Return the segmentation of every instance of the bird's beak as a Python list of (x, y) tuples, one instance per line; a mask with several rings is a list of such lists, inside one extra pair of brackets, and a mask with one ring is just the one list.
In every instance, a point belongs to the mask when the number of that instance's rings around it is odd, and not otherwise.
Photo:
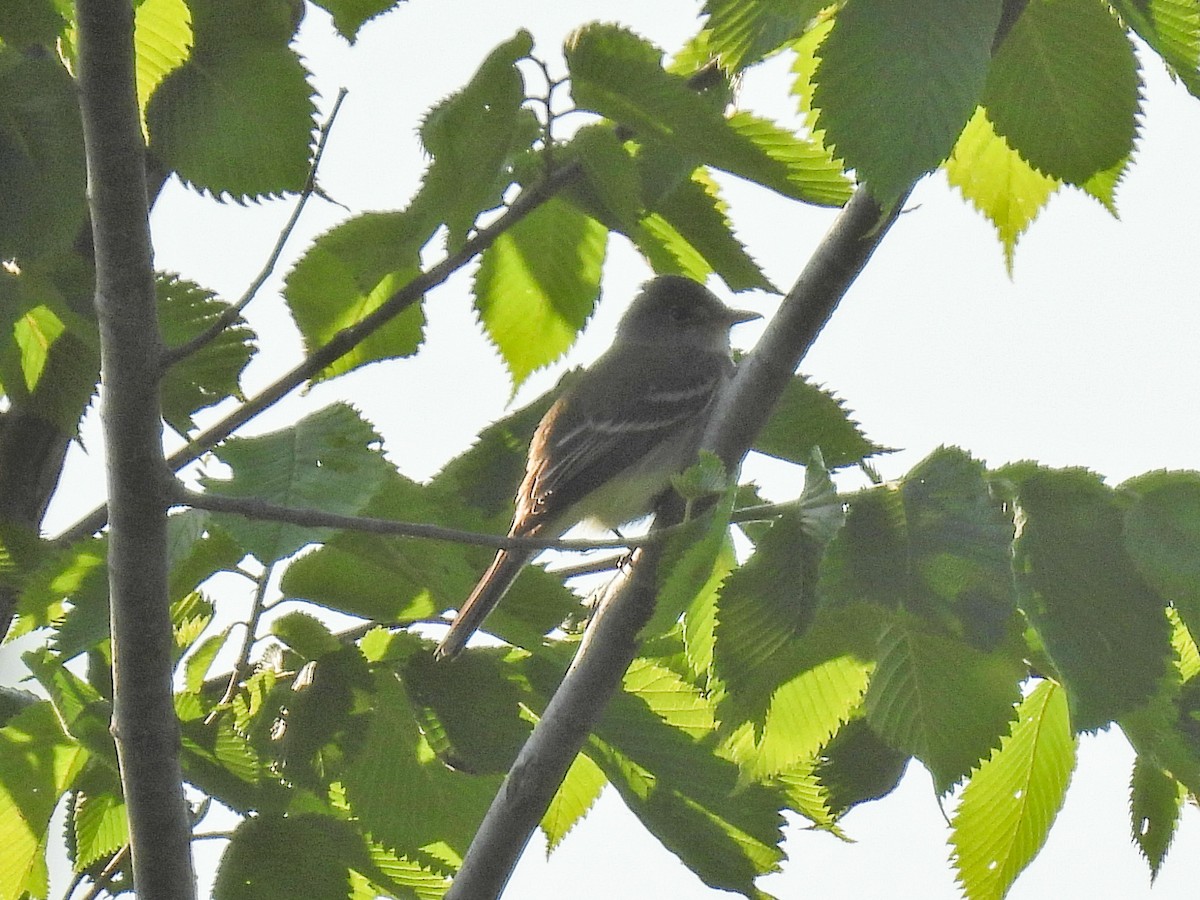
[(762, 318), (761, 314), (752, 311), (735, 309), (728, 309), (727, 312), (729, 320), (731, 326)]

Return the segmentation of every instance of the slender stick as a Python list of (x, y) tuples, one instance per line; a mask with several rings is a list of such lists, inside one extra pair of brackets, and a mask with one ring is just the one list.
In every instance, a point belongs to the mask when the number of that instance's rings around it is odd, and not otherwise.
[(343, 87), (339, 92), (329, 116), (320, 128), (319, 137), (307, 178), (294, 209), (281, 231), (272, 250), (260, 271), (236, 302), (224, 310), (218, 318), (203, 332), (183, 344), (168, 350), (163, 354), (162, 367), (166, 369), (193, 354), (212, 341), (237, 320), (243, 310), (251, 302), (274, 271), (286, 244), (295, 228), (308, 201), (316, 191), (318, 169), (334, 124), (347, 93)]
[(179, 755), (180, 734), (172, 700), (172, 627), (168, 610), (166, 465), (163, 458), (158, 369), (161, 339), (158, 329), (146, 185), (145, 152), (135, 91), (132, 5), (129, 0), (78, 0), (79, 80), (96, 269), (96, 307), (100, 331), (103, 416), (111, 531), (108, 554), (114, 687), (113, 727), (128, 815), (134, 884), (141, 900), (186, 900), (196, 895), (190, 848), (191, 824), (183, 791)]
[(243, 516), (247, 518), (280, 522), (307, 527), (325, 527), (386, 535), (421, 538), (500, 549), (550, 549), (574, 551), (629, 548), (662, 541), (671, 535), (661, 532), (641, 537), (621, 537), (608, 540), (571, 540), (528, 537), (515, 537), (466, 531), (427, 523), (417, 523), (340, 514), (309, 508), (283, 506), (255, 498), (230, 497), (210, 492), (195, 492), (178, 485), (173, 492), (173, 498), (177, 503), (211, 511)]
[[(511, 768), (475, 836), (446, 900), (485, 900), (499, 896), (566, 773), (634, 657), (639, 644), (637, 634), (653, 608), (659, 547), (639, 549), (631, 564), (608, 591), (586, 633), (570, 670)], [(754, 350), (744, 359), (705, 436), (704, 447), (720, 454), (729, 471), (735, 471), (799, 363), (852, 283), (895, 220), (895, 212), (885, 215), (864, 188), (858, 189), (812, 257)]]

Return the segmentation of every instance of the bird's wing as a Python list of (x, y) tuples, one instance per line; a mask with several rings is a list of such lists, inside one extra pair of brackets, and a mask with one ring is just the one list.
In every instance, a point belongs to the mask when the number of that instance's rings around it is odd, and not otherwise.
[(599, 359), (573, 390), (558, 400), (541, 422), (531, 444), (528, 470), (518, 493), (514, 528), (529, 534), (662, 445), (694, 433), (698, 437), (713, 399), (731, 372), (732, 364), (723, 354), (691, 353), (675, 358), (660, 356), (647, 360), (644, 354), (628, 355), (612, 352)]

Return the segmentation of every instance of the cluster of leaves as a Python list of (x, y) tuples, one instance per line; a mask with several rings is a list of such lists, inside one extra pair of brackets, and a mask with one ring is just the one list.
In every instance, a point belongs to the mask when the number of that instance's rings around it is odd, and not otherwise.
[[(1069, 782), (1077, 733), (1119, 725), (1138, 752), (1132, 783), (1133, 836), (1157, 872), (1186, 796), (1200, 793), (1200, 574), (1200, 476), (1157, 472), (1112, 489), (1091, 473), (1020, 465), (992, 473), (960, 450), (940, 449), (901, 480), (850, 497), (845, 514), (811, 448), (832, 468), (858, 465), (877, 452), (830, 394), (796, 378), (756, 449), (807, 467), (809, 484), (798, 505), (767, 523), (738, 524), (754, 550), (740, 566), (732, 552), (728, 506), (675, 539), (644, 649), (542, 821), (553, 847), (611, 783), (651, 831), (709, 884), (760, 897), (755, 878), (779, 866), (784, 809), (836, 833), (847, 809), (890, 792), (911, 758), (928, 768), (940, 794), (964, 785), (954, 819), (954, 866), (968, 897), (1000, 897), (1042, 844)], [(517, 382), (562, 355), (592, 313), (610, 233), (631, 241), (657, 271), (720, 278), (734, 291), (772, 286), (733, 232), (713, 172), (731, 173), (803, 202), (838, 206), (850, 196), (849, 167), (885, 205), (936, 166), (995, 224), (1007, 253), (1059, 185), (1079, 187), (1107, 204), (1132, 152), (1141, 97), (1130, 33), (1141, 36), (1197, 94), (1200, 14), (1192, 0), (959, 0), (851, 0), (709, 0), (703, 29), (671, 65), (644, 39), (614, 25), (581, 28), (564, 51), (574, 104), (596, 118), (564, 142), (533, 112), (522, 74), (533, 40), (523, 31), (495, 48), (470, 82), (427, 114), (419, 133), (432, 162), (407, 209), (358, 215), (318, 239), (289, 273), (283, 296), (311, 352), (387, 308), (395, 312), (318, 374), (323, 379), (420, 349), (425, 318), (419, 301), (390, 307), (440, 237), (449, 268), (479, 256), (473, 284), (480, 320)], [(418, 626), (457, 606), (486, 562), (488, 551), (189, 511), (171, 517), (171, 596), (185, 780), (241, 818), (222, 861), (216, 889), (221, 898), (442, 896), (501, 777), (558, 683), (575, 642), (545, 635), (581, 615), (578, 598), (540, 568), (530, 569), (487, 625), (505, 644), (434, 668)], [(59, 0), (34, 0), (0, 13), (0, 378), (8, 403), (3, 425), (27, 409), (71, 435), (95, 391), (98, 367), (81, 130), (72, 79), (73, 15)], [(61, 547), (4, 522), (0, 587), (20, 598), (14, 636), (44, 628), (47, 644), (24, 659), (48, 700), (19, 690), (0, 693), (0, 898), (45, 895), (49, 819), (63, 797), (69, 805), (68, 851), (76, 869), (117, 891), (130, 887), (121, 851), (129, 838), (112, 741), (104, 536)], [(292, 42), (304, 5), (293, 1), (142, 0), (136, 11), (137, 84), (152, 171), (238, 202), (305, 190), (312, 166), (313, 90)], [(502, 531), (543, 399), (495, 425), (426, 485), (405, 478), (382, 455), (377, 434), (351, 408), (337, 405), (270, 436), (228, 439), (215, 453), (231, 474), (204, 486), (223, 495), (482, 531)], [(180, 434), (194, 434), (196, 412), (233, 397), (257, 337), (238, 319), (166, 372), (163, 417)], [(235, 633), (215, 630), (210, 578), (225, 571), (254, 583), (256, 623), (270, 574), (280, 568), (282, 599), (301, 608), (272, 623), (272, 651), (229, 674), (211, 671)], [(795, 55), (793, 93), (812, 128), (801, 136), (745, 111), (727, 113), (728, 77), (782, 51)], [(201, 336), (230, 306), (200, 286), (164, 272), (159, 281), (162, 330), (170, 347)], [(559, 175), (563, 188), (499, 230), (482, 224), (518, 186), (535, 190)], [(322, 1), (347, 40), (391, 0)], [(313, 611), (355, 615), (363, 626), (335, 635)], [(716, 57), (721, 77), (691, 77)]]

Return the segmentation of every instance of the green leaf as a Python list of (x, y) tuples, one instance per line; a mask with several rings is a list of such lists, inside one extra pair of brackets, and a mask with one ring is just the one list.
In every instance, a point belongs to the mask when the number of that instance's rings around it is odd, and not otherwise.
[(1076, 742), (1070, 727), (1066, 692), (1056, 683), (1043, 679), (1020, 705), (1016, 722), (999, 747), (970, 778), (953, 820), (954, 865), (968, 900), (1000, 900), (1044, 844), (1050, 828), (1064, 800), (1075, 761)]
[(628, 233), (632, 231), (643, 212), (640, 180), (636, 162), (627, 145), (618, 138), (613, 127), (606, 122), (581, 127), (563, 149), (578, 160), (584, 176), (583, 180), (567, 187), (567, 195), (585, 211), (610, 227)]
[(836, 819), (828, 804), (829, 799), (828, 792), (818, 779), (813, 760), (807, 760), (789, 770), (776, 776), (775, 781), (786, 791), (790, 809), (802, 815), (820, 829), (829, 831), (843, 837), (836, 825)]
[[(418, 900), (442, 900), (450, 885), (449, 868), (445, 863), (430, 856), (418, 856), (416, 861), (398, 856), (380, 845), (372, 842), (368, 848), (377, 874), (372, 876), (377, 887), (352, 896), (352, 900), (377, 900), (382, 889), (401, 897), (407, 897), (409, 892)], [(430, 860), (435, 860), (431, 866)]]
[(1123, 158), (1113, 165), (1092, 175), (1079, 187), (1085, 193), (1100, 202), (1111, 215), (1118, 217), (1115, 194), (1118, 186), (1121, 182), (1132, 161), (1132, 153)]
[(1114, 0), (1113, 5), (1125, 23), (1130, 27), (1156, 52), (1160, 55), (1173, 74), (1177, 76), (1194, 96), (1200, 96), (1200, 11), (1192, 0)]
[(326, 625), (314, 616), (300, 611), (292, 611), (274, 621), (271, 626), (271, 633), (306, 660), (317, 660), (326, 655), (338, 652), (342, 647), (341, 642), (334, 636)]
[(483, 254), (475, 279), (476, 307), (487, 333), (501, 354), (513, 378), (514, 391), (530, 373), (556, 360), (571, 346), (593, 310), (598, 295), (608, 233), (602, 225), (564, 201), (553, 198), (498, 237)]
[(819, 447), (826, 465), (834, 469), (856, 464), (887, 449), (869, 440), (846, 409), (843, 401), (830, 392), (809, 382), (804, 376), (796, 375), (789, 381), (770, 418), (755, 440), (753, 450), (805, 466), (808, 462), (813, 448)]
[(722, 494), (730, 487), (730, 479), (720, 458), (710, 451), (700, 450), (697, 461), (682, 472), (673, 474), (670, 479), (671, 485), (675, 492), (689, 504), (706, 497)]
[[(1119, 721), (1120, 726), (1141, 759), (1148, 765), (1156, 766), (1168, 772), (1193, 793), (1200, 793), (1200, 734), (1196, 724), (1200, 719), (1200, 680), (1184, 681), (1181, 665), (1177, 664), (1171, 668), (1149, 703), (1122, 716)], [(1177, 636), (1186, 630), (1176, 627)]]
[(362, 26), (370, 20), (399, 5), (402, 0), (314, 0), (314, 5), (321, 7), (330, 13), (334, 25), (340, 35), (353, 44)]
[[(181, 718), (182, 740), (180, 760), (185, 781), (236, 812), (245, 813), (252, 811), (263, 813), (284, 809), (288, 795), (300, 782), (296, 777), (298, 766), (293, 760), (284, 758), (290, 783), (286, 787), (281, 782), (281, 766), (266, 753), (258, 753), (242, 726), (248, 726), (265, 735), (262, 742), (273, 753), (281, 748), (269, 745), (265, 733), (286, 721), (291, 728), (291, 715), (286, 719), (279, 717), (280, 709), (278, 705), (273, 708), (259, 706), (257, 711), (262, 712), (266, 721), (243, 718), (241, 726), (235, 722), (235, 715), (220, 715), (209, 724), (203, 715)], [(262, 685), (268, 677), (257, 673), (251, 680), (252, 684)], [(238, 709), (242, 698), (235, 698), (234, 709)], [(286, 687), (278, 686), (279, 694), (287, 693)], [(193, 699), (196, 695), (184, 695), (183, 700)]]
[[(795, 765), (814, 756), (860, 704), (873, 664), (875, 645), (884, 622), (877, 609), (865, 605), (817, 610), (805, 609), (803, 596), (788, 596), (802, 589), (784, 567), (795, 567), (787, 554), (803, 555), (789, 542), (811, 540), (781, 520), (760, 542), (752, 559), (728, 578), (718, 602), (714, 669), (727, 689), (720, 702), (719, 717), (725, 731), (749, 722), (754, 730), (731, 741), (732, 755), (748, 778), (761, 779), (793, 769)], [(779, 584), (771, 586), (773, 574), (779, 574)], [(760, 591), (770, 595), (767, 600), (757, 596)]]
[(910, 609), (917, 610), (924, 604), (953, 613), (955, 627), (970, 644), (986, 650), (999, 646), (1014, 612), (1015, 594), (1011, 565), (1011, 552), (1014, 530), (1011, 512), (992, 494), (985, 479), (984, 465), (960, 450), (944, 447), (929, 456), (904, 477), (902, 489), (907, 522), (908, 552), (912, 574), (919, 587), (911, 596)]
[(1165, 598), (1171, 602), (1194, 637), (1200, 638), (1200, 472), (1154, 472), (1131, 480), (1121, 485), (1120, 492), (1132, 494), (1135, 499), (1125, 514), (1124, 530), (1125, 546), (1142, 576)]
[(757, 541), (754, 554), (724, 580), (716, 606), (714, 672), (729, 688), (728, 703), (745, 712), (760, 708), (782, 680), (795, 671), (796, 643), (810, 626), (817, 608), (816, 582), (823, 544), (808, 534), (798, 514), (790, 510), (777, 517), (767, 532)]
[(667, 724), (699, 740), (711, 734), (716, 726), (711, 700), (696, 686), (662, 663), (643, 658), (635, 659), (623, 677), (623, 687), (625, 692), (642, 700), (650, 710)]
[(584, 753), (579, 753), (573, 761), (557, 791), (541, 820), (540, 826), (546, 838), (548, 852), (553, 852), (566, 836), (591, 808), (608, 782), (600, 768)]
[[(284, 293), (309, 353), (329, 343), (339, 332), (362, 321), (420, 273), (419, 254), (438, 224), (415, 205), (402, 212), (368, 213), (352, 218), (320, 236), (286, 277)], [(356, 345), (323, 371), (318, 378), (331, 378), (377, 360), (412, 356), (422, 343), (425, 317), (418, 297), (407, 308)]]
[(365, 743), (347, 770), (343, 778), (351, 809), (374, 840), (402, 855), (436, 842), (443, 842), (460, 855), (464, 853), (500, 781), (497, 776), (478, 776), (452, 772), (438, 758), (420, 733), (409, 702), (395, 676), (381, 671), (375, 678), (375, 702), (370, 716)]
[[(214, 452), (220, 461), (229, 466), (233, 474), (227, 481), (204, 477), (204, 487), (230, 497), (265, 500), (289, 506), (309, 507), (332, 513), (357, 514), (389, 475), (391, 467), (378, 450), (379, 438), (371, 426), (346, 404), (334, 404), (305, 418), (293, 426), (260, 437), (230, 439)], [(265, 565), (290, 555), (306, 544), (321, 541), (333, 533), (333, 529), (296, 526), (276, 522), (251, 520), (224, 514), (217, 519), (237, 541)]]
[(1017, 498), (1024, 522), (1015, 547), (1018, 585), (1024, 595), (1022, 605), (1063, 678), (1070, 698), (1073, 725), (1077, 731), (1094, 730), (1146, 702), (1154, 693), (1171, 657), (1170, 632), (1162, 598), (1143, 580), (1125, 546), (1122, 513), (1113, 492), (1096, 476), (1081, 470), (1006, 470), (1017, 482)]
[[(162, 78), (145, 111), (151, 152), (182, 179), (200, 190), (239, 199), (300, 191), (307, 181), (315, 108), (306, 68), (286, 42), (291, 33), (282, 22), (273, 22), (268, 15), (226, 10), (227, 24), (223, 27), (212, 24), (217, 12), (192, 5), (197, 27), (191, 58)], [(255, 20), (253, 28), (232, 31), (231, 22)], [(280, 33), (262, 33), (278, 26)]]
[[(461, 602), (486, 564), (486, 551), (475, 554), (461, 545), (415, 539), (394, 538), (348, 531), (337, 534), (320, 548), (297, 559), (285, 570), (280, 588), (286, 596), (302, 598), (329, 608), (383, 622), (398, 622), (428, 618)], [(383, 485), (361, 512), (375, 518), (446, 525), (455, 524), (453, 499), (392, 472), (386, 478)]]
[[(320, 791), (344, 775), (347, 760), (361, 744), (370, 719), (371, 698), (371, 674), (357, 647), (347, 646), (322, 652), (319, 646), (304, 648), (305, 652), (319, 652), (320, 656), (302, 668), (283, 703), (278, 725), (271, 729), (276, 744), (271, 750), (277, 754), (289, 781)], [(243, 751), (245, 775), (252, 777), (255, 760), (246, 747), (232, 748)], [(288, 637), (294, 640), (298, 630), (294, 628)]]
[(727, 542), (716, 558), (709, 581), (702, 587), (684, 613), (682, 636), (684, 643), (684, 657), (692, 677), (712, 690), (716, 689), (713, 659), (715, 646), (716, 608), (717, 599), (724, 579), (736, 567), (737, 559), (731, 542)]
[(112, 705), (102, 697), (95, 687), (65, 667), (62, 659), (44, 648), (22, 654), (22, 660), (49, 696), (59, 720), (60, 727), (72, 738), (76, 740), (92, 754), (115, 768), (117, 761), (113, 738), (110, 729), (112, 717)]
[(515, 154), (528, 149), (540, 132), (533, 112), (524, 108), (525, 90), (516, 63), (532, 52), (532, 36), (523, 30), (491, 52), (464, 89), (442, 101), (428, 113), (420, 128), (421, 141), (433, 159), (424, 188), (440, 201), (438, 205), (448, 228), (448, 247), (452, 252), (462, 247), (479, 213), (502, 204), (504, 189), (511, 183), (510, 164)]
[(351, 871), (371, 871), (373, 867), (364, 838), (351, 823), (325, 816), (309, 815), (287, 816), (262, 815), (244, 819), (236, 829), (221, 859), (214, 886), (215, 900), (282, 900), (303, 897), (315, 900), (345, 900), (349, 891)]
[(43, 698), (29, 691), (7, 686), (0, 686), (0, 727), (4, 726), (16, 715), (28, 707), (40, 702)]
[(735, 491), (730, 488), (703, 518), (694, 519), (681, 531), (669, 538), (664, 548), (655, 574), (658, 584), (653, 612), (641, 632), (642, 639), (660, 635), (672, 629), (697, 598), (712, 589), (729, 570), (729, 522)]
[(832, 148), (810, 138), (803, 138), (767, 120), (745, 111), (733, 112), (727, 120), (731, 130), (743, 141), (747, 142), (767, 159), (768, 163), (747, 154), (735, 142), (728, 161), (723, 164), (719, 158), (710, 162), (715, 166), (773, 189), (786, 196), (824, 206), (842, 206), (851, 196), (851, 186), (840, 160), (834, 157)]
[(615, 696), (590, 742), (589, 755), (648, 829), (709, 886), (737, 891), (748, 897), (765, 897), (752, 885), (756, 876), (776, 869), (783, 855), (778, 846), (781, 836), (780, 796), (774, 790), (755, 783), (736, 793), (737, 767), (715, 755), (683, 730), (669, 726), (640, 698), (624, 693)]
[(917, 757), (931, 771), (938, 794), (948, 791), (996, 747), (1014, 715), (1019, 693), (1020, 668), (1000, 654), (988, 654), (929, 630), (911, 618), (901, 617), (888, 627), (880, 641), (879, 660), (865, 699), (868, 723), (893, 747)]
[(1114, 165), (1132, 153), (1140, 104), (1140, 82), (1134, 48), (1107, 5), (1088, 0), (1031, 0), (996, 53), (981, 100), (998, 134), (1029, 163), (1046, 175), (1080, 185), (1093, 175)]
[(143, 130), (145, 130), (145, 112), (150, 98), (165, 77), (185, 62), (189, 55), (192, 43), (191, 14), (184, 0), (143, 0), (136, 6), (134, 24), (134, 42), (138, 106), (142, 117)]
[(812, 103), (819, 111), (817, 125), (825, 131), (824, 139), (869, 187), (874, 197), (886, 208), (918, 179), (945, 160), (980, 99), (988, 69), (992, 42), (1000, 16), (1001, 0), (917, 0), (899, 5), (888, 0), (857, 0), (839, 11), (830, 35), (822, 42)]
[(111, 793), (82, 793), (77, 799), (74, 810), (73, 822), (76, 845), (76, 869), (80, 870), (111, 854), (129, 842), (126, 807), (122, 799)]
[(1004, 250), (1006, 265), (1011, 276), (1016, 244), (1022, 234), (1032, 223), (1048, 200), (1059, 188), (1060, 182), (1043, 174), (1032, 167), (996, 133), (983, 108), (979, 107), (960, 135), (945, 169), (949, 182), (960, 190), (963, 196), (994, 225)]
[(32, 45), (52, 46), (67, 25), (60, 6), (52, 0), (12, 0), (0, 8), (0, 42), (22, 48)]
[(577, 105), (632, 128), (642, 143), (666, 145), (686, 159), (701, 162), (761, 184), (793, 198), (824, 205), (841, 205), (849, 195), (849, 188), (839, 166), (831, 162), (823, 149), (750, 114), (740, 113), (727, 120), (718, 109), (690, 88), (686, 78), (663, 71), (660, 51), (631, 32), (612, 25), (590, 25), (576, 32), (568, 41), (566, 56), (571, 75), (571, 90)]
[(245, 551), (217, 526), (211, 513), (196, 508), (171, 515), (168, 520), (169, 599), (174, 602), (197, 590), (208, 578), (220, 572), (232, 572), (245, 555)]
[(225, 646), (231, 633), (231, 628), (227, 628), (217, 634), (211, 636), (199, 644), (188, 656), (184, 668), (184, 689), (193, 693), (199, 693), (211, 667), (217, 656)]
[(831, 544), (822, 567), (822, 594), (832, 603), (865, 601), (886, 607), (899, 606), (985, 650), (1000, 645), (1013, 618), (1015, 597), (1011, 566), (1012, 514), (990, 493), (982, 464), (955, 448), (941, 448), (925, 459), (905, 477), (898, 489), (888, 484), (858, 495), (851, 501), (845, 525)]
[(20, 353), (20, 362), (26, 390), (32, 392), (37, 387), (47, 363), (51, 347), (64, 330), (63, 324), (53, 312), (44, 306), (38, 306), (19, 318), (13, 326), (13, 335)]
[(643, 219), (631, 236), (653, 264), (656, 272), (681, 274), (703, 282), (711, 271), (717, 273), (733, 291), (759, 289), (771, 291), (775, 289), (735, 235), (717, 184), (704, 169), (696, 169), (689, 178), (655, 200), (655, 213)]
[(89, 756), (87, 750), (64, 734), (50, 702), (33, 704), (10, 719), (0, 731), (0, 896), (18, 898), (26, 892), (37, 897), (45, 897), (49, 884), (45, 856), (51, 818), (60, 798), (81, 771)]
[(70, 248), (84, 224), (87, 210), (85, 188), (86, 174), (82, 129), (73, 79), (58, 61), (44, 54), (24, 55), (11, 47), (0, 47), (0, 194), (3, 198), (4, 215), (0, 217), (0, 260), (15, 259), (23, 266), (39, 257)]
[(1130, 808), (1133, 839), (1150, 867), (1152, 883), (1157, 876), (1175, 835), (1184, 802), (1189, 791), (1167, 772), (1145, 761), (1139, 756), (1135, 760), (1131, 782)]
[(882, 798), (893, 791), (898, 786), (910, 760), (910, 755), (889, 746), (869, 725), (864, 717), (851, 718), (832, 738), (823, 750), (815, 773), (826, 792), (828, 809), (836, 819), (853, 807), (861, 803)]
[(3, 535), (5, 552), (18, 572), (6, 573), (6, 580), (11, 577), (20, 591), (17, 609), (26, 630), (51, 625), (64, 614), (63, 601), (86, 589), (90, 596), (107, 593), (106, 538), (89, 538), (54, 552), (45, 552), (48, 548), (32, 534), (13, 533), (5, 529)]
[(528, 701), (495, 651), (464, 653), (450, 663), (436, 663), (428, 653), (413, 654), (404, 666), (403, 679), (420, 719), (422, 733), (438, 753), (457, 770), (477, 774), (504, 774), (509, 770), (518, 752), (529, 736), (530, 726), (522, 719), (521, 708)]
[[(240, 317), (199, 350), (172, 366), (164, 375), (161, 392), (164, 419), (181, 435), (196, 427), (193, 414), (229, 398), (242, 399), (239, 378), (254, 353), (254, 334)], [(156, 281), (160, 330), (166, 347), (180, 345), (206, 331), (229, 307), (212, 293), (191, 282), (168, 273), (159, 275)]]
[(1177, 656), (1177, 666), (1181, 682), (1188, 682), (1200, 675), (1200, 646), (1188, 627), (1183, 622), (1176, 609), (1170, 607), (1167, 611), (1172, 630), (1172, 645)]
[(813, 18), (826, 4), (826, 0), (707, 0), (704, 9), (707, 19), (706, 27), (710, 49), (718, 55), (722, 63), (731, 70), (738, 70), (753, 64), (772, 54), (805, 31)]
[(850, 654), (830, 655), (828, 659), (813, 663), (779, 686), (772, 695), (761, 729), (761, 735), (752, 745), (745, 743), (732, 754), (742, 768), (744, 779), (759, 781), (786, 773), (805, 761), (811, 761), (858, 707), (867, 689), (872, 666)]

